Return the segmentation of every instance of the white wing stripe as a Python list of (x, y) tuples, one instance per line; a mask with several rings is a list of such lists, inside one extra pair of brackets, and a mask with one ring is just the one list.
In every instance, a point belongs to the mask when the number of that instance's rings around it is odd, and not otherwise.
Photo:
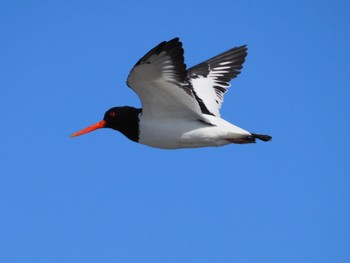
[[(216, 56), (189, 69), (188, 70), (188, 80), (192, 85), (194, 91), (197, 96), (200, 103), (204, 104), (206, 111), (219, 117), (220, 113), (219, 111), (223, 102), (224, 94), (231, 85), (229, 82), (239, 74), (247, 54), (247, 50), (246, 46), (241, 46), (243, 47), (234, 48)], [(202, 104), (200, 108), (204, 108)]]

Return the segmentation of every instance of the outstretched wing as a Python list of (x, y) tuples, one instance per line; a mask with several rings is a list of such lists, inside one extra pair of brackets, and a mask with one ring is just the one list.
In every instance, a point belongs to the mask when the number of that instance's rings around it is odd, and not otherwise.
[(142, 103), (142, 118), (159, 119), (186, 118), (206, 120), (202, 113), (198, 103), (194, 96), (192, 88), (190, 84), (186, 82), (187, 74), (186, 66), (184, 62), (184, 51), (181, 43), (178, 38), (166, 42), (164, 41), (150, 51), (135, 64), (128, 77), (127, 81), (127, 85), (137, 93)]
[(188, 76), (187, 80), (191, 85), (198, 100), (203, 113), (214, 115), (218, 117), (220, 116), (220, 109), (223, 102), (224, 94), (230, 86), (230, 81), (240, 73), (247, 54), (247, 46), (241, 46), (229, 50), (208, 60), (188, 69)]

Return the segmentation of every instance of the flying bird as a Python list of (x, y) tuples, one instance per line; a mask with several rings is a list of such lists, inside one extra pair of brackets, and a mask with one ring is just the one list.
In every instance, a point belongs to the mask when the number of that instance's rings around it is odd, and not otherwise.
[(266, 135), (253, 133), (234, 125), (221, 118), (220, 109), (226, 92), (230, 85), (230, 81), (240, 73), (247, 54), (247, 46), (242, 46), (233, 48), (227, 51), (188, 69), (184, 61), (184, 51), (178, 37), (168, 41), (162, 42), (151, 50), (138, 61), (132, 69), (127, 80), (127, 85), (139, 96), (143, 108), (136, 108), (128, 106), (110, 108), (105, 114), (103, 120), (71, 135), (72, 138), (102, 128), (109, 128), (119, 131), (132, 141), (156, 148), (169, 149), (204, 147), (211, 146), (221, 146), (233, 143), (238, 144), (254, 143), (257, 139), (268, 142), (273, 137)]

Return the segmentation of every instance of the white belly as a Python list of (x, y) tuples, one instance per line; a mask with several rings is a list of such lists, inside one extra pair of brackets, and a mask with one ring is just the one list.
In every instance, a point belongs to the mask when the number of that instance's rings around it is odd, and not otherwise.
[(218, 125), (216, 126), (207, 124), (200, 121), (179, 119), (180, 120), (165, 120), (161, 121), (145, 120), (144, 121), (141, 116), (139, 126), (140, 130), (139, 139), (139, 143), (153, 147), (166, 149), (189, 148), (216, 146), (221, 146), (231, 143), (226, 139), (231, 138), (238, 138), (243, 135), (249, 135), (250, 133), (225, 121), (222, 119), (215, 117), (211, 117), (211, 122)]

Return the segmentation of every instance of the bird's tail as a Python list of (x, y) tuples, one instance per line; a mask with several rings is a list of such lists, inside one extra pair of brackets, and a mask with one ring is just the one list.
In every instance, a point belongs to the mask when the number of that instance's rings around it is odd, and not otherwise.
[(257, 138), (258, 139), (261, 140), (265, 142), (269, 141), (273, 138), (271, 136), (267, 135), (251, 133), (252, 134), (241, 138), (234, 138), (226, 139), (232, 143), (239, 144), (255, 143)]
[(253, 137), (263, 141), (266, 142), (271, 140), (272, 138), (271, 136), (267, 135), (260, 134), (256, 134), (252, 133), (252, 135)]

